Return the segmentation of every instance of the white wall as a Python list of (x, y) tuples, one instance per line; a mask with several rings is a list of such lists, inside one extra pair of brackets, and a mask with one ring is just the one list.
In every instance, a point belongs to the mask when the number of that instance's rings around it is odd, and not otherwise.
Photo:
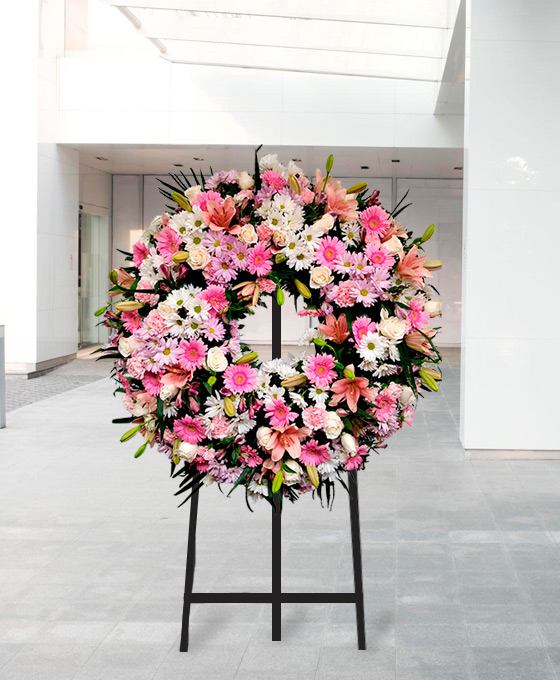
[(438, 83), (253, 70), (171, 63), (154, 55), (137, 55), (132, 58), (106, 58), (91, 56), (86, 52), (79, 56), (69, 56), (60, 60), (59, 113), (58, 141), (67, 143), (166, 144), (228, 144), (384, 147), (420, 146), (430, 148), (462, 147), (463, 116), (433, 116), (437, 93)]
[(560, 3), (543, 0), (472, 0), (470, 55), (470, 81), (467, 85), (466, 186), (462, 391), (462, 439), (466, 449), (503, 449), (560, 450), (560, 430), (558, 426), (558, 386), (560, 382), (560, 318), (557, 305), (560, 196), (560, 174), (558, 170), (560, 102), (555, 71), (560, 59)]
[(80, 163), (79, 172), (79, 202), (85, 212), (106, 216), (110, 216), (112, 205), (112, 190), (113, 178), (111, 174)]
[(408, 229), (413, 231), (414, 237), (420, 237), (432, 222), (436, 227), (435, 235), (425, 245), (425, 250), (428, 260), (442, 260), (443, 266), (429, 281), (440, 291), (444, 315), (436, 320), (441, 327), (438, 337), (438, 345), (443, 346), (458, 346), (461, 341), (462, 260), (462, 201), (463, 184), (461, 180), (433, 179), (398, 179), (396, 183), (398, 200), (410, 189), (405, 203), (412, 202), (412, 205), (402, 212), (398, 219)]

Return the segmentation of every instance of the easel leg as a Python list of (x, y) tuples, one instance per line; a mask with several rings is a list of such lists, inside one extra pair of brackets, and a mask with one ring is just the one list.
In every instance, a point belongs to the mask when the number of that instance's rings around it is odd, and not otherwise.
[(362, 562), (358, 492), (357, 471), (353, 470), (348, 473), (349, 488), (350, 494), (349, 498), (352, 546), (353, 565), (354, 571), (354, 582), (356, 598), (356, 617), (358, 641), (358, 647), (361, 651), (366, 649), (365, 624), (363, 589)]
[(193, 589), (194, 576), (196, 557), (196, 534), (199, 492), (197, 489), (193, 494), (190, 501), (190, 515), (187, 554), (185, 584), (182, 626), (180, 648), (180, 652), (187, 652), (189, 644), (189, 625), (191, 602), (191, 596)]
[(274, 496), (274, 504), (272, 510), (272, 548), (271, 552), (272, 556), (272, 641), (281, 641), (281, 609), (282, 599), (281, 576), (281, 508), (279, 495), (277, 492)]

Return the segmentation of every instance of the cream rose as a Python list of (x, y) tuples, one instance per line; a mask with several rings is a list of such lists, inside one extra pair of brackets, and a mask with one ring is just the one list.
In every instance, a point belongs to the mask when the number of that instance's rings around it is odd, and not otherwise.
[(211, 347), (208, 352), (206, 358), (206, 364), (209, 370), (216, 372), (222, 372), (226, 369), (228, 365), (228, 361), (223, 351), (218, 347)]
[(340, 436), (343, 429), (343, 423), (341, 419), (336, 412), (327, 411), (327, 423), (324, 429), (325, 434), (327, 438), (333, 440)]
[(185, 191), (185, 195), (189, 201), (191, 201), (202, 192), (202, 188), (199, 184), (194, 186), (190, 187)]
[(195, 245), (189, 250), (188, 262), (193, 269), (197, 270), (202, 269), (207, 266), (211, 259), (211, 257), (209, 253), (205, 247), (201, 245)]
[(245, 171), (243, 171), (238, 174), (238, 182), (241, 189), (244, 190), (251, 189), (254, 185), (254, 179)]
[(341, 437), (341, 443), (345, 451), (352, 456), (357, 453), (357, 448), (356, 441), (353, 435), (345, 432)]
[(262, 426), (258, 428), (256, 435), (257, 439), (260, 446), (267, 448), (270, 441), (272, 435), (272, 431), (269, 427)]
[(178, 391), (178, 387), (172, 384), (164, 384), (160, 391), (159, 397), (163, 400), (167, 400), (171, 399), (175, 397)]
[(181, 459), (185, 460), (188, 462), (192, 462), (196, 456), (198, 451), (198, 447), (197, 445), (185, 442), (181, 442), (179, 446), (175, 449), (174, 453)]
[(314, 223), (313, 226), (318, 228), (325, 235), (332, 227), (334, 223), (334, 218), (329, 214), (324, 214), (321, 218)]
[(389, 240), (382, 242), (382, 246), (388, 250), (392, 255), (396, 255), (400, 256), (404, 255), (403, 245), (399, 238), (394, 234)]
[(429, 314), (431, 318), (443, 315), (442, 314), (442, 304), (441, 300), (428, 300), (424, 305), (423, 310)]
[(416, 398), (413, 391), (409, 385), (403, 385), (401, 393), (399, 397), (399, 402), (402, 407), (405, 408), (415, 403)]
[(310, 286), (313, 288), (321, 288), (327, 285), (333, 281), (333, 276), (331, 271), (328, 267), (324, 266), (319, 266), (311, 269), (310, 276)]
[(382, 318), (377, 325), (379, 333), (389, 339), (398, 341), (403, 339), (407, 330), (407, 325), (405, 321), (396, 317), (390, 317), (383, 309), (382, 314)]
[(287, 472), (284, 468), (283, 480), (284, 484), (289, 486), (295, 484), (299, 482), (303, 471), (300, 465), (296, 461), (289, 459), (283, 464), (293, 472)]
[(160, 313), (162, 317), (167, 318), (171, 317), (174, 313), (174, 309), (172, 308), (170, 304), (165, 301), (164, 301), (160, 303), (159, 304), (157, 308), (158, 312)]
[(253, 244), (258, 241), (258, 237), (254, 226), (250, 224), (246, 224), (240, 229), (239, 236), (240, 240), (247, 244)]
[(132, 352), (132, 348), (130, 346), (128, 338), (121, 336), (118, 342), (118, 348), (119, 352), (122, 356), (127, 357), (131, 356)]

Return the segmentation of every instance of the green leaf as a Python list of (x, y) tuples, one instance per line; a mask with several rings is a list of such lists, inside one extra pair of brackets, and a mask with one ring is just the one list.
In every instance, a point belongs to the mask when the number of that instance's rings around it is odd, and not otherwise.
[(283, 479), (284, 474), (282, 469), (280, 469), (276, 474), (273, 480), (272, 487), (272, 491), (273, 493), (277, 493), (281, 487)]

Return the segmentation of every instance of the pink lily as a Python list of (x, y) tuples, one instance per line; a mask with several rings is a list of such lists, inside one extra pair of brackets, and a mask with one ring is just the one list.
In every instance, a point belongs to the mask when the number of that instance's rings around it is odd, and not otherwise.
[(274, 428), (266, 447), (271, 453), (271, 457), (274, 462), (281, 460), (286, 450), (294, 459), (299, 458), (301, 451), (301, 447), (300, 440), (311, 434), (312, 430), (306, 427), (298, 428), (293, 424), (285, 428), (280, 427)]

